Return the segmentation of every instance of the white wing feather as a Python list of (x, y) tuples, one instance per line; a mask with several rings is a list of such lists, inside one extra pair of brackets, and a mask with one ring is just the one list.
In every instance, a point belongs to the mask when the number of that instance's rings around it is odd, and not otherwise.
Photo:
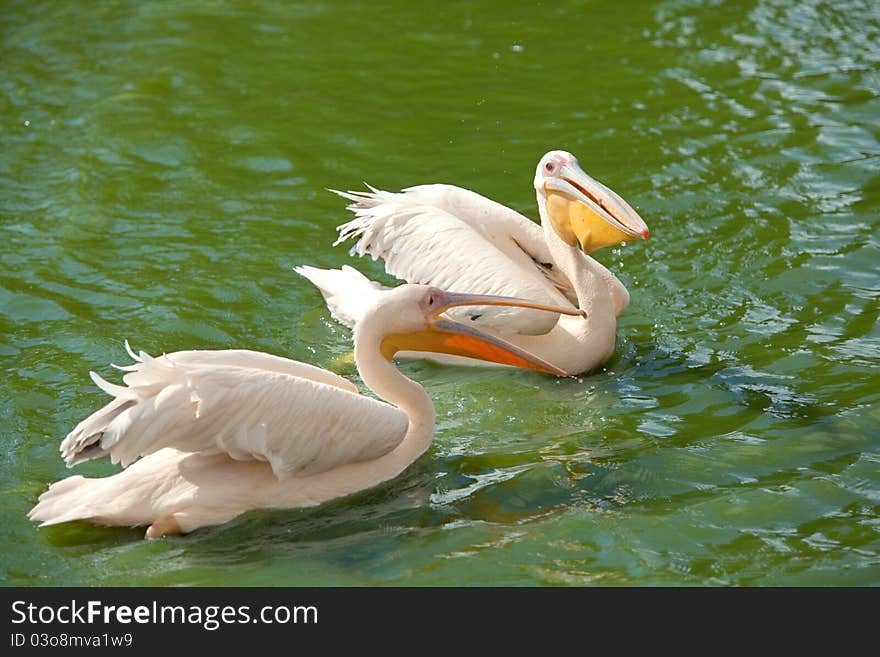
[(223, 351), (184, 351), (153, 358), (143, 352), (136, 356), (137, 362), (124, 368), (126, 386), (111, 385), (92, 372), (94, 382), (116, 399), (76, 426), (61, 444), (61, 452), (68, 465), (109, 455), (112, 461), (126, 466), (138, 458), (168, 446), (189, 452), (226, 453), (236, 460), (267, 460), (278, 479), (325, 471), (346, 463), (375, 459), (391, 451), (404, 439), (408, 426), (407, 416), (395, 407), (357, 393), (356, 387), (344, 378), (314, 366), (263, 353), (241, 350)]
[[(546, 272), (552, 272), (552, 261), (540, 227), (514, 211), (473, 192), (449, 185), (425, 185), (394, 193), (381, 191), (338, 193), (354, 202), (348, 208), (356, 214), (355, 219), (339, 227), (340, 236), (336, 244), (352, 238), (359, 239), (351, 250), (359, 255), (367, 254), (384, 261), (387, 272), (408, 282), (430, 284), (452, 291), (524, 297), (544, 304), (571, 305), (569, 299), (557, 288), (571, 288), (559, 276), (549, 279)], [(552, 329), (558, 319), (556, 315), (526, 309), (502, 307), (481, 307), (477, 309), (454, 309), (448, 313), (457, 318), (467, 317), (506, 332), (542, 335)]]

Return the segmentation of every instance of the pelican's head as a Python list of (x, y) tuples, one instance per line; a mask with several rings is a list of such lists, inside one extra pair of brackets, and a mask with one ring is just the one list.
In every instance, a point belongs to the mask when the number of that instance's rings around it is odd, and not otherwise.
[(585, 173), (580, 167), (576, 158), (568, 152), (557, 150), (544, 155), (538, 165), (534, 182), (539, 205), (543, 207), (557, 235), (570, 246), (579, 245), (585, 253), (619, 242), (649, 238), (648, 227), (635, 210), (617, 194)]
[(521, 299), (497, 296), (451, 293), (432, 286), (405, 284), (382, 296), (364, 317), (356, 330), (360, 333), (373, 317), (377, 325), (381, 324), (381, 352), (390, 361), (398, 351), (419, 351), (451, 354), (536, 370), (562, 376), (567, 374), (555, 366), (516, 346), (473, 326), (455, 321), (442, 314), (451, 307), (497, 305), (529, 308), (571, 315), (585, 315), (581, 310), (542, 305)]

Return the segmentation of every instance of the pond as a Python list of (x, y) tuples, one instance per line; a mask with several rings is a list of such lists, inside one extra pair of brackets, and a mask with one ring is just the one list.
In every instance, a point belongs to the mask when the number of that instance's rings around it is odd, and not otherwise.
[[(3, 366), (0, 406), (1, 584), (25, 585), (878, 585), (880, 576), (880, 16), (876, 2), (697, 1), (508, 3), (295, 3), (259, 0), (242, 7), (193, 0), (177, 2), (7, 2), (2, 15), (0, 173), (0, 354)], [(108, 399), (87, 377), (90, 369), (118, 382), (110, 363), (127, 364), (123, 340), (154, 354), (182, 349), (252, 348), (306, 361), (359, 381), (352, 360), (350, 331), (333, 321), (315, 288), (292, 272), (294, 265), (353, 266), (390, 285), (381, 264), (332, 246), (346, 204), (325, 189), (361, 189), (363, 181), (390, 191), (433, 181), (468, 187), (537, 219), (532, 177), (541, 154), (558, 147), (575, 153), (584, 169), (636, 206), (652, 237), (595, 253), (627, 285), (633, 301), (620, 320), (615, 355), (600, 371), (560, 380), (539, 373), (405, 363), (401, 370), (425, 386), (438, 410), (434, 448), (393, 482), (314, 509), (252, 512), (226, 525), (171, 539), (142, 541), (143, 529), (95, 528), (77, 522), (39, 530), (25, 515), (50, 482), (69, 475), (56, 448), (71, 427)], [(102, 477), (117, 467), (97, 462), (77, 466), (76, 473)]]

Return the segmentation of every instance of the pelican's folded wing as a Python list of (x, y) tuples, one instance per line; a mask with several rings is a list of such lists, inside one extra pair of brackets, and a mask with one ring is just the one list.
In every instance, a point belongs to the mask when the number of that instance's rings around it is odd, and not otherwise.
[[(395, 193), (381, 191), (340, 193), (353, 202), (349, 207), (356, 215), (355, 219), (339, 227), (338, 243), (356, 237), (353, 252), (383, 260), (387, 272), (410, 283), (430, 284), (455, 292), (489, 294), (519, 297), (546, 304), (571, 305), (560, 289), (565, 287), (565, 281), (554, 269), (540, 227), (514, 211), (470, 191), (448, 185), (426, 185)], [(546, 312), (498, 306), (451, 310), (449, 314), (458, 319), (465, 317), (507, 333), (544, 334), (554, 327), (558, 316)]]
[(93, 373), (93, 380), (115, 399), (77, 425), (61, 444), (61, 452), (68, 465), (109, 455), (112, 461), (126, 466), (138, 458), (168, 446), (192, 452), (224, 452), (239, 460), (267, 460), (278, 479), (315, 474), (346, 463), (375, 459), (393, 450), (403, 440), (409, 424), (404, 413), (395, 407), (357, 393), (356, 387), (344, 378), (311, 365), (263, 353), (241, 350), (221, 351), (184, 351), (153, 358), (143, 352), (135, 356), (136, 363), (125, 368), (124, 386), (110, 384)]

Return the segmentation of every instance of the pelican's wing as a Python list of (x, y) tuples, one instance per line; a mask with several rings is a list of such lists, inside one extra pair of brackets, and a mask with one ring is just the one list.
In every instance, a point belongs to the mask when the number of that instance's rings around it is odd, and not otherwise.
[(390, 452), (403, 440), (409, 423), (405, 414), (395, 407), (357, 393), (357, 388), (344, 378), (308, 364), (253, 351), (231, 350), (223, 351), (184, 351), (153, 358), (143, 352), (132, 356), (138, 362), (125, 368), (124, 386), (110, 384), (93, 373), (92, 379), (115, 399), (76, 426), (61, 444), (61, 452), (68, 465), (109, 455), (112, 461), (126, 466), (138, 458), (168, 446), (191, 452), (225, 452), (235, 459), (268, 461), (278, 479), (321, 472), (346, 463), (370, 460)]
[[(426, 185), (394, 193), (380, 191), (339, 193), (353, 202), (348, 208), (356, 214), (355, 219), (339, 227), (340, 236), (336, 243), (357, 237), (352, 252), (384, 260), (386, 272), (411, 283), (431, 284), (450, 291), (522, 297), (544, 304), (572, 305), (558, 287), (565, 285), (555, 272), (548, 279), (548, 272), (553, 272), (553, 264), (540, 227), (512, 210), (472, 192), (449, 185)], [(466, 317), (505, 332), (532, 334), (545, 334), (556, 324), (557, 316), (549, 313), (519, 308), (496, 306), (453, 310), (448, 314), (458, 318)]]

